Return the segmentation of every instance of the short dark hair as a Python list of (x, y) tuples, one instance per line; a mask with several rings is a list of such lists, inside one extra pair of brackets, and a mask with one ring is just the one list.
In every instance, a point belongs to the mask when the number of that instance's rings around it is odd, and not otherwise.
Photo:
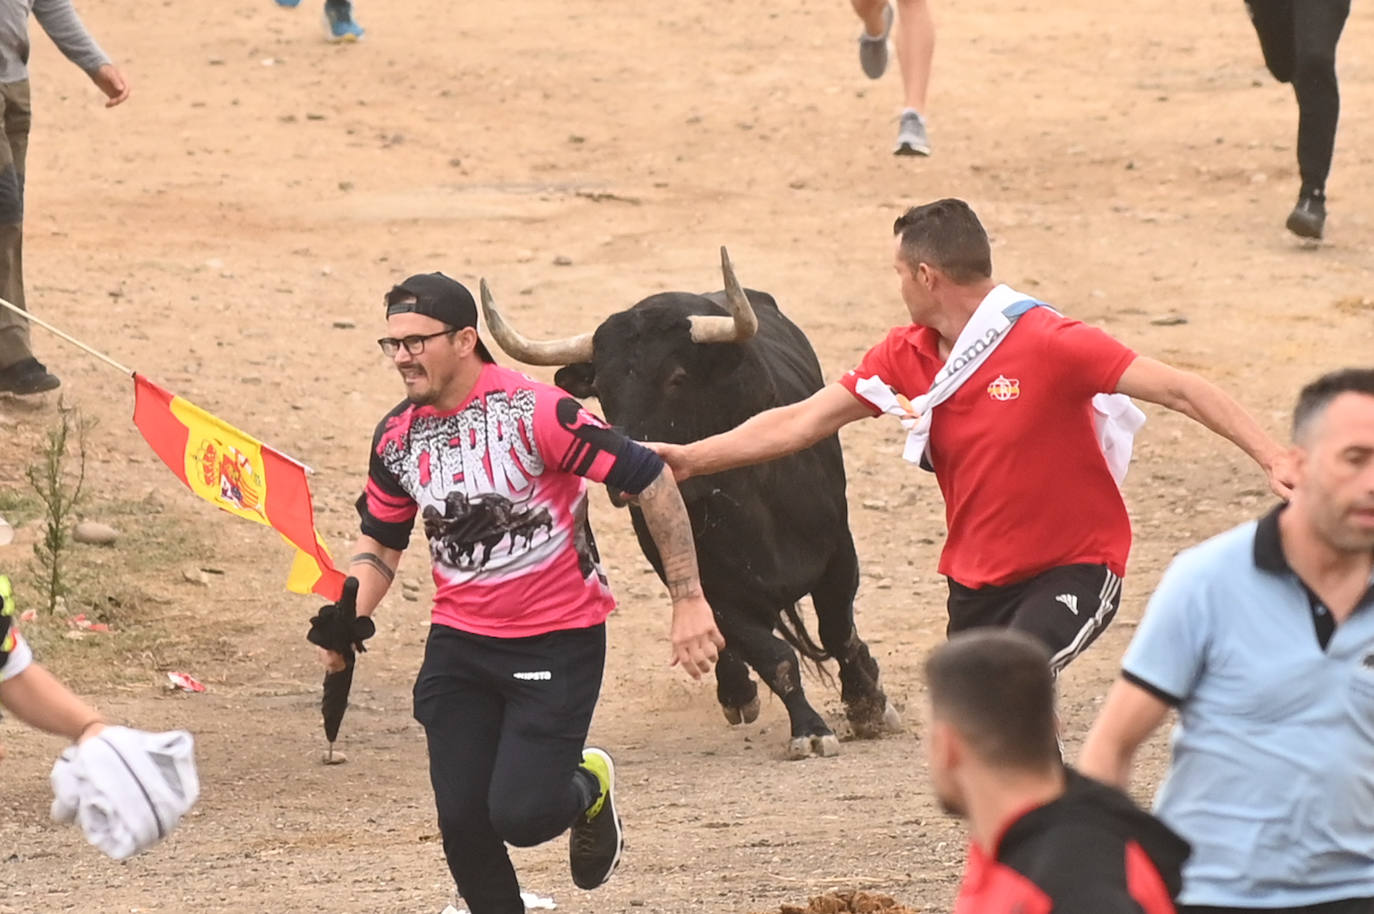
[(922, 261), (941, 270), (955, 282), (963, 285), (990, 278), (992, 274), (990, 243), (982, 225), (966, 201), (954, 198), (946, 198), (909, 209), (894, 222), (894, 235), (900, 237), (902, 253), (913, 270)]
[(1356, 393), (1374, 397), (1374, 368), (1349, 368), (1326, 374), (1305, 386), (1300, 393), (1293, 415), (1292, 432), (1295, 441), (1299, 439), (1337, 396), (1344, 393)]
[(932, 652), (925, 665), (925, 676), (934, 716), (953, 725), (983, 762), (996, 767), (1035, 772), (1044, 771), (1060, 762), (1054, 706), (1054, 686), (1048, 650), (1037, 640), (1019, 631), (998, 629), (981, 629), (956, 635)]

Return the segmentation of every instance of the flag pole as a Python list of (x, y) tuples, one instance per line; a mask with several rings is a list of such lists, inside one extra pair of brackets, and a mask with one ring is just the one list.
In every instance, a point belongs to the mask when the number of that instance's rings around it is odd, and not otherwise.
[(101, 360), (126, 375), (133, 376), (134, 371), (102, 353), (85, 344), (41, 319), (18, 307), (0, 297), (0, 305), (39, 326)]

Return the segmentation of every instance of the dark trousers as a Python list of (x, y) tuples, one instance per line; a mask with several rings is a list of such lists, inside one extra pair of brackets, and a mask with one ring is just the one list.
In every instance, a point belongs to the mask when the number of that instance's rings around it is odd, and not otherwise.
[(1288, 908), (1233, 908), (1190, 906), (1182, 906), (1178, 908), (1179, 914), (1374, 914), (1374, 899), (1351, 899), (1300, 907)]
[(504, 639), (473, 635), (437, 625), (431, 627), (423, 663), (414, 686), (414, 713), (427, 735), (431, 778), (446, 860), (461, 895), (473, 914), (524, 914), (518, 883), (505, 845), (532, 846), (558, 837), (600, 794), (594, 775), (578, 766), (600, 688), (605, 660), (605, 625), (524, 638)]
[(1051, 653), (1051, 671), (1056, 675), (1095, 640), (1113, 619), (1120, 602), (1122, 580), (1104, 565), (1078, 564), (1053, 568), (1027, 579), (1004, 585), (971, 588), (949, 579), (947, 636), (952, 636), (962, 631), (983, 627), (1002, 627), (1022, 631), (1040, 640)]
[(1350, 8), (1350, 0), (1247, 0), (1247, 7), (1258, 37), (1266, 66), (1278, 81), (1292, 84), (1299, 107), (1297, 155), (1304, 191), (1323, 191), (1330, 169), (1340, 106), (1335, 63), (1336, 47)]
[[(0, 84), (0, 297), (21, 308), (25, 308), (22, 259), (22, 229), (25, 163), (31, 120), (30, 88), (27, 79), (12, 83)], [(31, 356), (28, 321), (6, 309), (0, 308), (0, 370)]]

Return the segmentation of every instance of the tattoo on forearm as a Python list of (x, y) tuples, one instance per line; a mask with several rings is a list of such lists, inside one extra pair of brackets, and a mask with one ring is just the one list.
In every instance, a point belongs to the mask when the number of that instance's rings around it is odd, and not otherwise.
[(661, 475), (640, 494), (640, 506), (661, 559), (670, 596), (673, 601), (702, 595), (692, 530), (685, 506), (675, 485)]
[(389, 583), (394, 579), (395, 571), (386, 564), (382, 557), (375, 553), (367, 552), (353, 555), (350, 560), (350, 567), (355, 564), (363, 564), (370, 565), (381, 574)]

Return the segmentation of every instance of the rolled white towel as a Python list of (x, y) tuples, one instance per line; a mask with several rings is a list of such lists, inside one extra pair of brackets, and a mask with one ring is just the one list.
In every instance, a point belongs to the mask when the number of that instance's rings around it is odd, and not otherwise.
[(50, 778), (55, 796), (51, 811), (52, 819), (64, 823), (77, 822), (89, 842), (114, 859), (124, 859), (149, 848), (171, 832), (199, 798), (199, 784), (194, 758), (194, 739), (185, 730), (153, 733), (122, 727), (107, 727), (95, 736), (65, 750), (54, 765)]

